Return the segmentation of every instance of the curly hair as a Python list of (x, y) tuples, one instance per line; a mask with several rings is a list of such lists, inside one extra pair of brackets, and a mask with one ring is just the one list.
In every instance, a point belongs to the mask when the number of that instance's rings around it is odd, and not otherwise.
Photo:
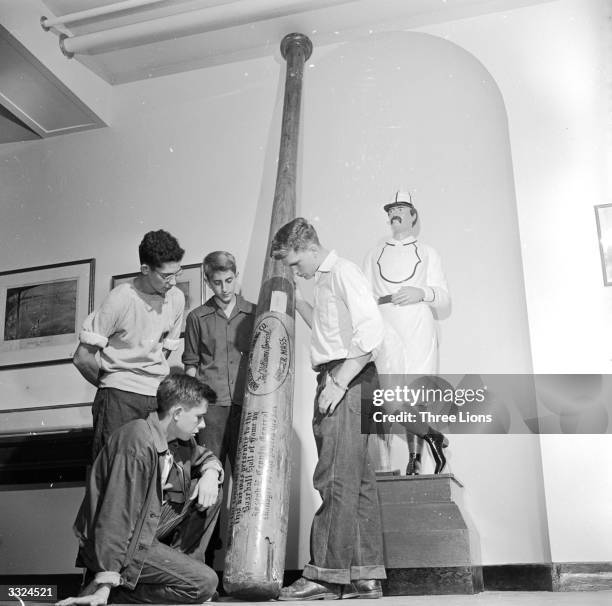
[(165, 230), (161, 230), (147, 232), (139, 246), (139, 256), (141, 264), (145, 264), (154, 269), (161, 267), (164, 263), (181, 261), (185, 252), (180, 246), (176, 238)]
[(305, 249), (311, 244), (320, 245), (315, 228), (303, 218), (299, 217), (286, 224), (277, 231), (274, 237), (271, 245), (270, 256), (278, 260), (284, 259), (291, 250), (295, 252)]
[(183, 374), (171, 374), (164, 379), (159, 385), (156, 396), (159, 416), (163, 418), (174, 405), (181, 404), (184, 408), (189, 409), (199, 405), (204, 399), (210, 404), (214, 404), (217, 399), (215, 391), (205, 383), (196, 378)]

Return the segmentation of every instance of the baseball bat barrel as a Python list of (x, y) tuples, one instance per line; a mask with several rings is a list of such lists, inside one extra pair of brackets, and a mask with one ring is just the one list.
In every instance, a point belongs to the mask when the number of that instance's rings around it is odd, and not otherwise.
[(247, 380), (236, 461), (229, 522), (230, 529), (224, 571), (224, 588), (229, 595), (248, 600), (262, 600), (275, 598), (279, 595), (283, 580), (288, 517), (294, 369), (295, 292), (292, 274), (282, 263), (269, 256), (271, 239), (280, 227), (296, 216), (296, 184), (299, 126), (303, 68), (312, 51), (312, 45), (307, 36), (295, 33), (286, 36), (281, 43), (281, 52), (287, 63), (278, 168), (268, 242), (249, 360)]

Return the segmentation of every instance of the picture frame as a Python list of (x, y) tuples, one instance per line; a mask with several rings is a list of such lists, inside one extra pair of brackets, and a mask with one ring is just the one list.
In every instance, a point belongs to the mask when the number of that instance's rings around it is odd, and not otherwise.
[(599, 246), (604, 286), (612, 286), (612, 204), (604, 204), (594, 206), (596, 220)]
[[(185, 310), (183, 318), (180, 338), (184, 337), (186, 318), (190, 311), (203, 304), (206, 299), (206, 287), (205, 283), (202, 263), (196, 263), (181, 266), (183, 272), (177, 281), (177, 287), (180, 288), (185, 296)], [(132, 281), (141, 272), (133, 272), (125, 274), (115, 275), (111, 277), (111, 289), (123, 283)]]
[(78, 333), (85, 318), (93, 309), (95, 269), (95, 258), (0, 272), (0, 369), (4, 369), (69, 362), (72, 358), (78, 339)]

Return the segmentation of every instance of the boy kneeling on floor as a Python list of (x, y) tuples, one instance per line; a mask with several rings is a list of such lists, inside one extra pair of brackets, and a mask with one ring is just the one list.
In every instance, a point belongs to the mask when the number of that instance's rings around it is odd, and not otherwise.
[(157, 393), (158, 410), (145, 419), (131, 421), (114, 432), (94, 463), (74, 528), (79, 540), (78, 565), (87, 569), (85, 586), (79, 597), (62, 600), (59, 605), (82, 604), (101, 605), (109, 603), (200, 603), (209, 599), (215, 592), (218, 581), (216, 573), (204, 563), (204, 553), (218, 517), (222, 494), (223, 470), (217, 458), (207, 449), (197, 444), (194, 437), (204, 425), (208, 405), (216, 400), (215, 391), (197, 379), (184, 375), (170, 375), (160, 383)]

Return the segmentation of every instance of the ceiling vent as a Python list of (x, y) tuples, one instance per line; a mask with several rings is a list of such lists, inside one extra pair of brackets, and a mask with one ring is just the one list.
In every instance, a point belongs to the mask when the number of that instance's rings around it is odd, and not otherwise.
[(4, 28), (0, 25), (0, 143), (37, 139), (102, 127), (104, 123), (31, 53)]

